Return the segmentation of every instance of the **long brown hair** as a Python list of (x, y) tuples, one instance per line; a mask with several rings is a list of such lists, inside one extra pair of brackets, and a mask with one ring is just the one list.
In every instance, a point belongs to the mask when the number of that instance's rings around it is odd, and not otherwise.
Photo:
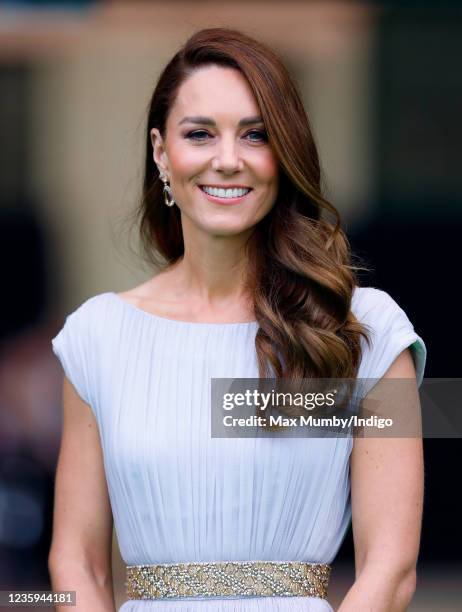
[[(275, 376), (279, 378), (355, 378), (361, 358), (361, 335), (369, 342), (366, 328), (358, 322), (351, 311), (351, 302), (356, 280), (348, 241), (340, 226), (340, 217), (335, 207), (323, 197), (318, 154), (308, 119), (296, 85), (285, 66), (273, 51), (242, 32), (226, 28), (208, 28), (195, 33), (173, 57), (160, 75), (150, 102), (146, 134), (146, 156), (142, 200), (138, 211), (142, 244), (148, 260), (158, 266), (167, 267), (183, 257), (184, 247), (179, 207), (168, 208), (164, 204), (158, 170), (153, 160), (150, 132), (155, 127), (165, 136), (167, 116), (181, 85), (198, 67), (217, 65), (238, 69), (246, 78), (259, 106), (268, 136), (268, 141), (279, 163), (279, 191), (273, 208), (257, 225), (247, 247), (253, 270), (249, 273), (248, 286), (253, 296), (254, 312), (259, 325), (256, 340), (260, 377)], [(330, 214), (334, 222), (322, 217), (322, 213)]]

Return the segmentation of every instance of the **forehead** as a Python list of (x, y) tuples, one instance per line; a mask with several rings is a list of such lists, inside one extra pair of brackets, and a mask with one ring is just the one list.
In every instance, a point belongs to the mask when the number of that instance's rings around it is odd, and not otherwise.
[(184, 81), (180, 87), (168, 119), (176, 123), (185, 115), (198, 115), (212, 117), (218, 120), (227, 118), (238, 121), (241, 117), (259, 114), (259, 108), (252, 91), (246, 79), (239, 70), (230, 67), (208, 66), (197, 70)]

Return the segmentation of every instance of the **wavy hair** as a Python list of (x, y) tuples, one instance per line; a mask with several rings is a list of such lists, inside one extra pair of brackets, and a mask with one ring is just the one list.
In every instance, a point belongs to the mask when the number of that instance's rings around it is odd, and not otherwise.
[(150, 102), (147, 121), (145, 170), (141, 203), (136, 212), (140, 222), (141, 243), (148, 260), (159, 267), (169, 267), (185, 254), (179, 207), (168, 208), (164, 205), (162, 187), (157, 167), (153, 160), (150, 133), (155, 126), (164, 138), (167, 118), (180, 86), (197, 69), (210, 64), (238, 69), (247, 80), (258, 104), (268, 136), (268, 141), (279, 163), (279, 188), (274, 207), (256, 226), (246, 248), (251, 267), (247, 281), (259, 327), (255, 341), (260, 377), (294, 378), (356, 378), (361, 358), (361, 336), (369, 343), (367, 328), (360, 324), (351, 311), (352, 294), (357, 283), (350, 249), (348, 241), (340, 226), (340, 216), (336, 209), (322, 194), (319, 158), (309, 122), (297, 86), (279, 57), (270, 49), (242, 32), (227, 28), (207, 28), (193, 34), (165, 67), (159, 78)]

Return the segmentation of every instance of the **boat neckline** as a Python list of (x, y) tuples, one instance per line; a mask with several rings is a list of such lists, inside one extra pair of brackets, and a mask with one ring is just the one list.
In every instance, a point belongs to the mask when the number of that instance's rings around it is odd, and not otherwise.
[(258, 324), (256, 320), (240, 322), (213, 322), (191, 321), (186, 321), (167, 317), (152, 313), (135, 305), (123, 298), (117, 293), (111, 290), (108, 294), (124, 305), (132, 310), (152, 319), (182, 325), (206, 326), (213, 327), (252, 326)]

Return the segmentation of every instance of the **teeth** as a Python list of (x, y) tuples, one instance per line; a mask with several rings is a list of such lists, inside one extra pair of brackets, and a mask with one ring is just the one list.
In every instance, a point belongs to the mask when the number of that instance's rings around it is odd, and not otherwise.
[(216, 197), (227, 198), (232, 198), (241, 197), (247, 194), (251, 189), (243, 188), (226, 189), (204, 186), (201, 188), (208, 194)]

